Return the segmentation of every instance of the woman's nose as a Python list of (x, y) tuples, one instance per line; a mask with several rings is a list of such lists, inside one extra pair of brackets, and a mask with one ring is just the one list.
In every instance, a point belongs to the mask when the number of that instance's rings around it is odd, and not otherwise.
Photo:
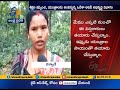
[(37, 33), (37, 37), (42, 37), (43, 34), (42, 34), (41, 30), (38, 30)]

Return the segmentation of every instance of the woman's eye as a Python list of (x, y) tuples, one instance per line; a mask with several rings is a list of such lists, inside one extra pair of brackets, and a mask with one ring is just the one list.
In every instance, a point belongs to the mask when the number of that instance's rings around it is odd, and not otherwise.
[(42, 27), (40, 28), (42, 29), (46, 29), (48, 27), (44, 26)]
[(33, 31), (37, 30), (37, 28), (32, 28)]

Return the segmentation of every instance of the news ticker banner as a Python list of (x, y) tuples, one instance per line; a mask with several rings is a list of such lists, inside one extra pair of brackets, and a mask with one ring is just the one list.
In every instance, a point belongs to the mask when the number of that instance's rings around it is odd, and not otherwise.
[(120, 75), (0, 75), (0, 79), (61, 79), (59, 80), (64, 79), (120, 79)]
[(115, 79), (111, 80), (80, 80), (76, 79), (72, 80), (50, 80), (52, 79), (48, 80), (50, 79), (46, 80), (38, 80), (40, 79), (34, 80), (35, 79), (23, 80), (24, 79), (20, 80), (14, 80), (8, 79), (10, 80), (6, 79), (6, 80), (1, 79), (0, 82), (0, 89), (19, 89), (17, 88), (22, 89), (30, 89), (28, 88), (33, 89), (33, 88), (36, 89), (120, 89), (120, 80), (113, 80)]
[(120, 2), (118, 1), (63, 1), (65, 2), (61, 1), (29, 1), (29, 10), (69, 10), (73, 11), (80, 10), (90, 10), (88, 11), (93, 10), (101, 11), (110, 10), (120, 10)]

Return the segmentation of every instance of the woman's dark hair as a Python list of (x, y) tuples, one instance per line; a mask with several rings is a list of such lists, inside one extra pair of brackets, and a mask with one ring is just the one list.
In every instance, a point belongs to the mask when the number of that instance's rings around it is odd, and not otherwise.
[(31, 10), (27, 13), (26, 18), (27, 30), (27, 32), (29, 32), (29, 28), (30, 24), (31, 21), (33, 16), (38, 14), (42, 14), (45, 18), (47, 22), (48, 25), (48, 16), (46, 12), (45, 11), (35, 10)]

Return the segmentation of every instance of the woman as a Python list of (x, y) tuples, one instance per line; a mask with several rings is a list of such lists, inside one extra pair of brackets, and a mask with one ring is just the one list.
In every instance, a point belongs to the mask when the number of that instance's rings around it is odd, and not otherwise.
[(63, 69), (59, 68), (32, 68), (31, 64), (33, 63), (31, 62), (37, 61), (38, 63), (38, 56), (40, 55), (44, 55), (46, 58), (48, 62), (63, 62), (64, 60), (60, 57), (58, 55), (51, 53), (48, 49), (47, 51), (46, 45), (48, 38), (49, 34), (48, 23), (48, 18), (47, 14), (43, 11), (32, 11), (28, 12), (28, 13), (26, 17), (27, 29), (27, 35), (29, 40), (30, 38), (32, 45), (29, 49), (27, 49), (19, 54), (14, 61), (12, 69), (11, 74), (29, 74), (33, 75), (33, 74), (50, 75), (58, 75), (63, 74)]

